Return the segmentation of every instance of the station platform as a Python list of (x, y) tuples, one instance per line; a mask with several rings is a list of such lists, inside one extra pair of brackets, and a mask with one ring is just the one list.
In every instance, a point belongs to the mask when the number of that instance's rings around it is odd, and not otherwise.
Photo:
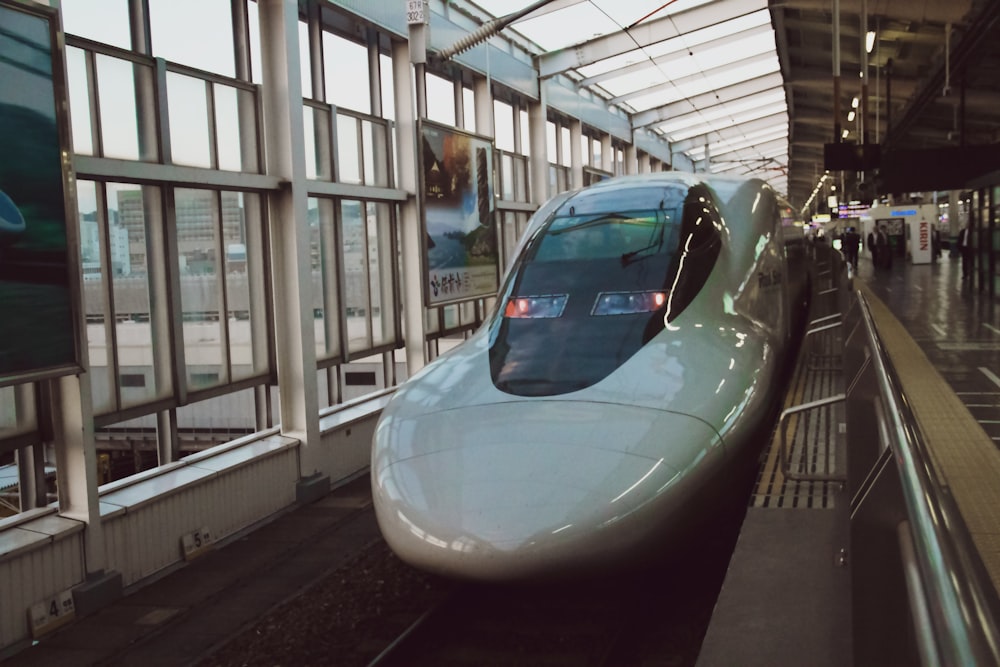
[[(368, 477), (360, 477), (315, 503), (289, 511), (265, 525), (230, 540), (207, 555), (127, 594), (115, 603), (52, 634), (34, 646), (0, 661), (6, 667), (113, 665), (148, 667), (194, 665), (273, 609), (343, 565), (352, 555), (381, 539), (370, 508)], [(833, 481), (803, 482), (785, 478), (776, 467), (781, 453), (772, 447), (751, 499), (747, 517), (697, 663), (698, 667), (803, 665), (841, 667), (852, 664), (850, 573), (837, 556), (847, 540), (849, 499), (842, 485)], [(959, 259), (944, 258), (936, 264), (914, 266), (900, 261), (890, 270), (875, 271), (863, 257), (853, 288), (867, 290), (905, 330), (968, 411), (969, 423), (963, 425), (1000, 446), (1000, 308), (962, 282)], [(816, 446), (805, 455), (812, 461), (823, 460), (828, 471), (843, 470), (845, 436), (843, 407), (833, 406), (801, 419), (797, 426)], [(836, 350), (816, 349), (811, 362), (800, 363), (788, 402), (805, 403), (844, 391), (843, 377), (827, 365)], [(995, 477), (982, 479), (979, 484), (1000, 487)], [(792, 465), (804, 454), (791, 449)]]
[[(779, 424), (765, 454), (759, 478), (697, 663), (698, 667), (744, 666), (778, 667), (808, 664), (814, 667), (857, 665), (854, 641), (867, 642), (870, 638), (858, 638), (857, 601), (852, 599), (852, 577), (868, 582), (850, 568), (862, 546), (852, 542), (852, 499), (847, 478), (847, 408), (841, 398), (851, 382), (836, 358), (847, 332), (833, 326), (816, 342), (805, 341), (785, 405), (789, 420)], [(994, 587), (1000, 583), (1000, 521), (993, 510), (1000, 501), (1000, 455), (1000, 310), (988, 295), (976, 293), (961, 276), (960, 259), (945, 256), (935, 263), (917, 266), (898, 260), (891, 269), (876, 269), (863, 257), (852, 282), (852, 291), (863, 291), (928, 444), (944, 484), (953, 492)], [(908, 664), (909, 657), (884, 655), (873, 665)], [(895, 621), (903, 633), (912, 631), (909, 617)], [(823, 329), (824, 319), (818, 316), (815, 329)], [(786, 474), (801, 473), (792, 480)]]
[(381, 540), (371, 507), (370, 481), (366, 475), (336, 488), (322, 499), (286, 512), (264, 525), (227, 540), (196, 560), (163, 573), (161, 578), (130, 592), (109, 606), (52, 633), (33, 646), (0, 661), (3, 667), (112, 667), (176, 667), (200, 664), (229, 640), (340, 567), (358, 553)]

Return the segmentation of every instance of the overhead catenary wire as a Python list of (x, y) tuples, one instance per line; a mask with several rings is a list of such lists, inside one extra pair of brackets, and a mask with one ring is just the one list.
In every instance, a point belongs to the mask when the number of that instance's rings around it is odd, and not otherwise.
[(457, 41), (451, 46), (441, 51), (437, 56), (441, 61), (445, 61), (475, 46), (501, 31), (510, 24), (548, 4), (554, 0), (539, 0), (526, 7), (507, 15), (490, 20), (465, 37)]

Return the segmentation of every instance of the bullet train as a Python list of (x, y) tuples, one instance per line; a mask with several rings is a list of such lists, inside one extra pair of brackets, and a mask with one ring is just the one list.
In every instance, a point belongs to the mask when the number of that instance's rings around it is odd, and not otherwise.
[(699, 520), (704, 500), (732, 487), (735, 463), (755, 466), (762, 441), (758, 434), (773, 410), (796, 338), (795, 316), (803, 307), (804, 283), (790, 266), (778, 196), (762, 181), (667, 172), (615, 178), (552, 198), (533, 215), (506, 274), (493, 314), (470, 339), (432, 362), (399, 387), (382, 414), (373, 439), (371, 478), (377, 522), (388, 545), (402, 560), (419, 569), (449, 578), (486, 582), (538, 580), (624, 568), (669, 548), (683, 525)]

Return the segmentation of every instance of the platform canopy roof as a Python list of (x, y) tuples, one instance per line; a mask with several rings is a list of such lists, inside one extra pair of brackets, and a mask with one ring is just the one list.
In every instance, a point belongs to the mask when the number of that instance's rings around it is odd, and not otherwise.
[[(508, 27), (539, 46), (538, 68), (541, 78), (564, 73), (628, 112), (633, 129), (647, 128), (669, 141), (673, 155), (684, 153), (700, 171), (761, 177), (798, 207), (806, 204), (824, 172), (824, 144), (847, 141), (916, 146), (958, 145), (961, 140), (983, 143), (998, 141), (1000, 74), (997, 69), (997, 0), (839, 0), (839, 87), (835, 96), (834, 0), (556, 0), (513, 3), (509, 0), (475, 0), (475, 4), (498, 18), (532, 7)], [(848, 117), (855, 96), (863, 109), (860, 73), (868, 60), (867, 111)], [(868, 30), (873, 31), (871, 52), (864, 49)], [(861, 182), (871, 177), (853, 173), (850, 180)]]

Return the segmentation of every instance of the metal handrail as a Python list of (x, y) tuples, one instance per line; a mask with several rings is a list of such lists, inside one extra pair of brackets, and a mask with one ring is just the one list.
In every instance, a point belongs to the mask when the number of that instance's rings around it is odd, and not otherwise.
[[(907, 577), (907, 589), (923, 663), (927, 665), (1000, 665), (1000, 603), (953, 498), (935, 484), (929, 452), (875, 326), (868, 302), (859, 291), (857, 297), (884, 409), (883, 413), (908, 517), (900, 526), (909, 533), (913, 545), (902, 552), (913, 559), (903, 567), (916, 570), (917, 582), (912, 575)], [(930, 624), (931, 638), (927, 638), (926, 622)]]
[(844, 401), (847, 396), (842, 393), (833, 396), (813, 401), (785, 409), (780, 415), (777, 426), (780, 438), (780, 457), (782, 474), (786, 478), (794, 481), (833, 482), (841, 482), (846, 481), (846, 474), (833, 474), (794, 472), (791, 469), (791, 464), (788, 449), (786, 433), (787, 429), (785, 423), (787, 418), (802, 412), (824, 407)]

